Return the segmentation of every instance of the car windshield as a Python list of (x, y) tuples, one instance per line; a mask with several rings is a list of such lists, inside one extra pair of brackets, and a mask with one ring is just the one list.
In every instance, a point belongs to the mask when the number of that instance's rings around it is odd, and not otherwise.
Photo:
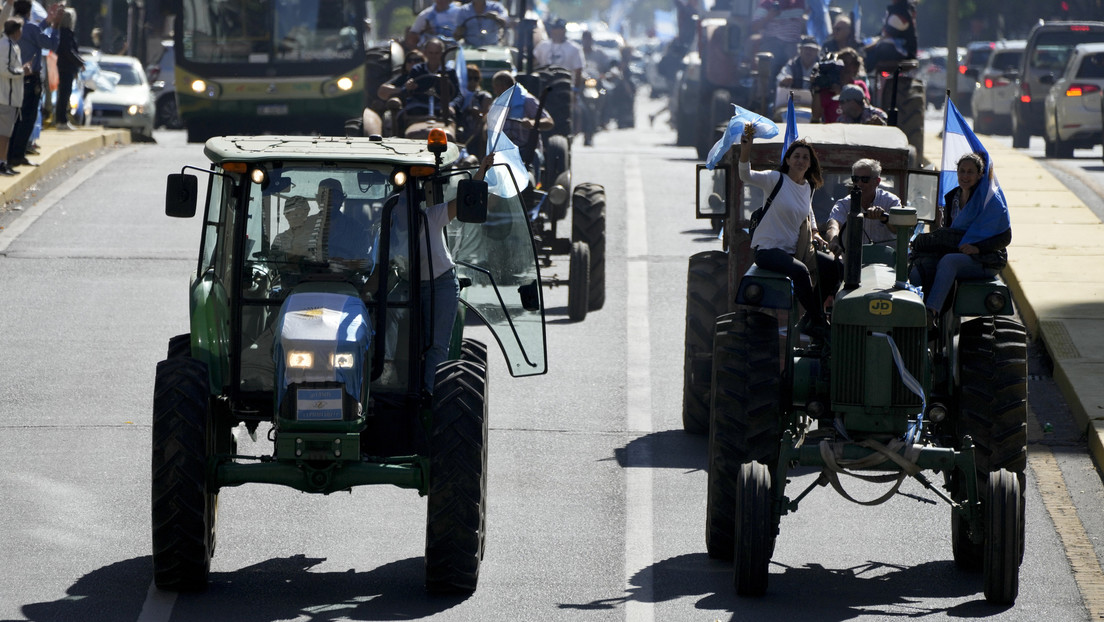
[(993, 70), (1000, 71), (1016, 70), (1020, 66), (1023, 55), (1023, 50), (1008, 50), (1006, 51), (999, 51), (995, 52), (992, 61), (990, 65)]
[(311, 2), (300, 2), (296, 0), (276, 0), (270, 3), (247, 0), (197, 0), (183, 4), (183, 57), (192, 61), (206, 63), (238, 63), (301, 62), (319, 60), (352, 59), (358, 51), (363, 54), (357, 36), (356, 13), (348, 0), (319, 0)]
[(1034, 51), (1029, 60), (1030, 68), (1055, 72), (1060, 72), (1064, 69), (1074, 47), (1081, 43), (1104, 41), (1104, 30), (1091, 29), (1079, 31), (1063, 30), (1040, 33), (1036, 39)]
[(101, 71), (113, 73), (119, 75), (118, 86), (132, 86), (139, 85), (143, 83), (142, 77), (139, 69), (133, 65), (124, 63), (99, 62)]

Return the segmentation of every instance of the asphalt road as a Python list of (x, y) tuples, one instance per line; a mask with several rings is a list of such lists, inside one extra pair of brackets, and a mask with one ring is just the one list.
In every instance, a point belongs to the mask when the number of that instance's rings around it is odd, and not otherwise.
[[(607, 193), (607, 303), (580, 324), (567, 321), (567, 288), (547, 290), (549, 375), (512, 380), (499, 354), (491, 356), (488, 538), (479, 590), (469, 598), (429, 598), (422, 589), (425, 501), (410, 491), (375, 486), (322, 498), (262, 484), (224, 490), (220, 496), (218, 544), (206, 593), (174, 595), (151, 589), (149, 505), (150, 412), (154, 369), (170, 336), (187, 331), (187, 283), (198, 253), (199, 219), (175, 221), (163, 216), (164, 176), (186, 164), (206, 166), (200, 146), (186, 144), (182, 132), (158, 132), (156, 145), (134, 145), (76, 168), (21, 217), (34, 221), (0, 256), (0, 346), (5, 372), (0, 379), (0, 521), (0, 553), (0, 619), (120, 621), (543, 620), (839, 620), (919, 619), (1095, 620), (1093, 593), (1103, 585), (1096, 546), (1104, 532), (1104, 488), (1049, 376), (1046, 360), (1036, 352), (1031, 364), (1032, 458), (1027, 494), (1027, 539), (1019, 599), (1013, 608), (995, 608), (983, 602), (981, 576), (958, 571), (951, 560), (949, 510), (914, 482), (889, 503), (870, 508), (849, 504), (829, 489), (816, 489), (782, 524), (765, 598), (736, 598), (729, 565), (707, 559), (704, 546), (706, 441), (680, 431), (686, 257), (718, 246), (705, 221), (693, 220), (694, 151), (671, 146), (675, 133), (640, 116), (642, 128), (598, 134), (594, 148), (575, 150), (575, 181), (604, 183)], [(857, 498), (875, 498), (882, 487), (847, 483)], [(790, 485), (795, 492), (811, 484), (816, 474), (801, 472)], [(1064, 489), (1071, 509), (1055, 508)]]

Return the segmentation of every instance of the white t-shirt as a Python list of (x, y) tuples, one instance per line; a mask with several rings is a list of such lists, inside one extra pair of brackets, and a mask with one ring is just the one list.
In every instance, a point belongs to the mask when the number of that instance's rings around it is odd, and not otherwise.
[(459, 25), (460, 5), (451, 2), (445, 11), (437, 11), (435, 3), (419, 13), (411, 27), (412, 32), (424, 33), (428, 24), (432, 24), (434, 28), (434, 35), (452, 38), (455, 28)]
[[(446, 243), (445, 228), (449, 224), (448, 203), (441, 203), (426, 208), (425, 212), (427, 225), (429, 229), (429, 252), (433, 268), (432, 278), (429, 272), (430, 267), (425, 255), (421, 256), (421, 281), (433, 280), (456, 266)], [(420, 232), (419, 236), (424, 236), (424, 232)], [(425, 245), (419, 245), (423, 250)]]
[(546, 39), (535, 46), (533, 52), (535, 63), (538, 67), (550, 65), (557, 65), (572, 71), (581, 70), (584, 66), (584, 58), (582, 48), (569, 40), (559, 43), (555, 43), (550, 39)]
[(817, 232), (815, 219), (812, 208), (812, 185), (806, 181), (800, 185), (778, 170), (766, 171), (755, 171), (751, 169), (750, 162), (739, 162), (739, 173), (741, 180), (745, 183), (761, 188), (764, 193), (764, 199), (769, 196), (781, 176), (783, 182), (769, 209), (757, 227), (751, 244), (754, 249), (780, 249), (792, 254), (796, 252), (797, 241), (802, 221), (807, 218), (811, 219), (812, 232)]
[[(886, 223), (871, 219), (864, 219), (864, 231), (863, 244), (886, 244), (895, 242), (897, 236), (888, 227)], [(830, 213), (829, 219), (837, 222), (841, 227), (846, 224), (851, 205), (851, 197), (847, 196), (836, 202)], [(887, 214), (891, 208), (900, 207), (901, 203), (898, 197), (893, 194), (878, 188), (871, 206), (884, 208)]]

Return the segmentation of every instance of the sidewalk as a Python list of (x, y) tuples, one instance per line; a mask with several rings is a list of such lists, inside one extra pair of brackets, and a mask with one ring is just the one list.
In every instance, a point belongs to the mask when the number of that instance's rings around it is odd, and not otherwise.
[(105, 146), (131, 143), (129, 130), (111, 129), (94, 126), (69, 131), (43, 130), (37, 142), (40, 152), (37, 156), (28, 154), (28, 159), (39, 164), (39, 167), (21, 166), (15, 168), (21, 173), (15, 176), (0, 176), (0, 218), (14, 207), (10, 203), (20, 198), (30, 188), (69, 161), (93, 152)]
[[(1012, 290), (1017, 306), (1032, 339), (1040, 339), (1054, 363), (1054, 377), (1070, 406), (1078, 425), (1087, 431), (1090, 449), (1098, 465), (1104, 465), (1104, 224), (1081, 200), (1028, 155), (992, 140), (984, 143), (995, 164), (997, 177), (1009, 203), (1013, 227), (1013, 240), (1009, 250), (1009, 264), (1001, 275)], [(940, 145), (941, 141), (931, 133), (925, 136), (925, 145)]]

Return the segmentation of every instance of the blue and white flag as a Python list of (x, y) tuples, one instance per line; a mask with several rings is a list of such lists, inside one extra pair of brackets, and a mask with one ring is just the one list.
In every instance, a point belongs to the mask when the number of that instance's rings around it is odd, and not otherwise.
[(864, 42), (861, 33), (861, 28), (862, 12), (860, 0), (855, 0), (855, 3), (851, 12), (851, 19), (853, 31), (853, 38), (857, 41)]
[(743, 132), (746, 123), (751, 123), (755, 128), (755, 138), (771, 138), (778, 135), (779, 129), (775, 123), (769, 119), (734, 104), (735, 115), (730, 119), (722, 136), (714, 145), (709, 152), (706, 163), (707, 169), (713, 170)]
[(518, 191), (528, 186), (529, 176), (518, 147), (505, 134), (503, 129), (507, 118), (521, 119), (524, 114), (524, 88), (516, 84), (494, 100), (487, 115), (487, 152), (495, 155), (495, 164), (506, 164), (509, 170), (509, 175), (499, 167), (493, 167), (487, 171), (485, 178), (488, 184), (490, 193), (503, 198), (508, 198), (516, 195)]
[(789, 147), (797, 138), (796, 115), (793, 100), (793, 92), (789, 91), (788, 104), (785, 120), (786, 126), (782, 148), (781, 160), (784, 164), (786, 152)]
[(949, 97), (946, 102), (946, 112), (943, 136), (941, 171), (939, 181), (938, 204), (944, 206), (946, 193), (958, 185), (957, 176), (957, 162), (964, 154), (975, 153), (981, 156), (985, 166), (980, 180), (967, 203), (949, 226), (965, 232), (961, 244), (972, 244), (1004, 232), (1011, 227), (1007, 201), (996, 178), (993, 164), (987, 151), (960, 114)]
[(460, 92), (463, 96), (463, 100), (465, 107), (470, 105), (472, 94), (468, 87), (468, 75), (467, 66), (462, 46), (457, 46), (454, 60), (450, 60), (447, 65), (455, 71), (458, 79)]
[(828, 7), (831, 0), (808, 0), (806, 4), (808, 9), (807, 28), (807, 34), (813, 37), (817, 40), (818, 44), (823, 45), (830, 37), (832, 32)]

